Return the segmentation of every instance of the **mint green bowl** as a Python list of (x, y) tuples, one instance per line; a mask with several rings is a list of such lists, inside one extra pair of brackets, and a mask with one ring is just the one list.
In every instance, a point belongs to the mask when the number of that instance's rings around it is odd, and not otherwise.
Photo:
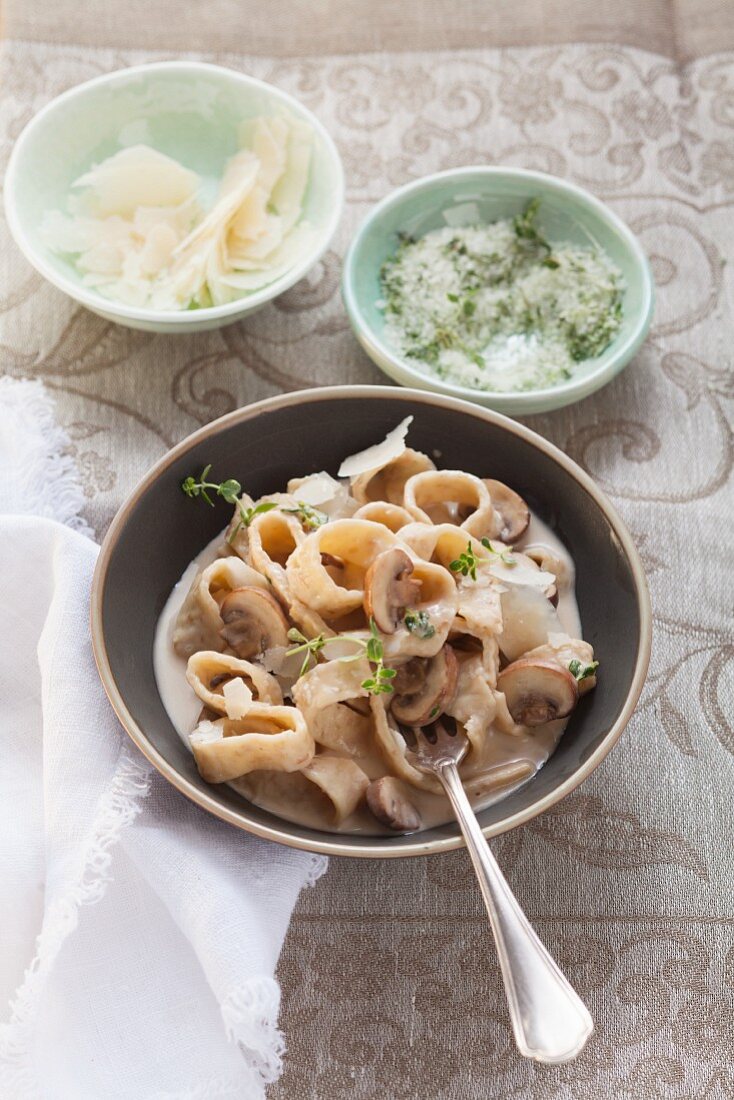
[[(426, 177), (396, 190), (375, 207), (361, 226), (345, 259), (342, 284), (343, 300), (356, 337), (377, 366), (399, 383), (469, 400), (511, 415), (545, 412), (576, 402), (601, 388), (625, 367), (642, 345), (651, 323), (654, 301), (654, 285), (649, 265), (639, 241), (621, 219), (589, 192), (546, 174), (520, 169), (477, 166), (451, 170)], [(384, 317), (377, 304), (380, 299), (379, 273), (383, 262), (397, 250), (399, 231), (418, 237), (445, 225), (444, 212), (471, 203), (471, 220), (489, 222), (519, 214), (530, 199), (540, 198), (539, 228), (548, 241), (597, 246), (621, 268), (625, 282), (622, 329), (601, 356), (578, 365), (573, 378), (548, 388), (516, 393), (477, 390), (442, 380), (395, 352), (384, 338)]]
[[(133, 328), (165, 333), (201, 331), (234, 322), (276, 297), (304, 276), (326, 250), (337, 227), (343, 207), (344, 185), (341, 161), (333, 141), (318, 119), (295, 99), (273, 86), (230, 69), (202, 63), (174, 61), (123, 69), (74, 87), (48, 104), (29, 123), (15, 144), (5, 178), (5, 211), (11, 234), (30, 263), (55, 286), (103, 317)], [(204, 197), (213, 200), (227, 160), (238, 150), (238, 129), (242, 120), (285, 108), (315, 131), (312, 162), (303, 215), (316, 230), (311, 248), (292, 268), (266, 287), (229, 304), (190, 311), (165, 311), (133, 307), (109, 300), (85, 285), (71, 260), (50, 251), (40, 238), (39, 229), (46, 210), (65, 210), (71, 183), (92, 166), (129, 144), (145, 143), (178, 160), (202, 176)]]

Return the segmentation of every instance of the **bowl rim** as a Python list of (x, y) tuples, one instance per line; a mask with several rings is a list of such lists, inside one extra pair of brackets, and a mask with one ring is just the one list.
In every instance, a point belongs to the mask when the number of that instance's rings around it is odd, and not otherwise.
[[(638, 352), (650, 329), (655, 305), (654, 281), (648, 258), (639, 240), (626, 223), (604, 202), (588, 190), (556, 176), (535, 170), (497, 165), (468, 165), (423, 176), (390, 192), (369, 211), (353, 237), (344, 259), (341, 283), (342, 298), (353, 330), (361, 345), (383, 372), (392, 373), (383, 363), (389, 362), (396, 378), (400, 383), (472, 401), (490, 401), (495, 411), (518, 412), (525, 406), (530, 413), (542, 405), (548, 410), (580, 400), (611, 380)], [(357, 253), (364, 239), (382, 217), (409, 197), (444, 181), (478, 175), (491, 179), (512, 178), (534, 181), (586, 208), (597, 218), (613, 228), (623, 240), (643, 278), (638, 322), (609, 360), (585, 375), (548, 387), (524, 391), (481, 390), (436, 378), (419, 370), (382, 340), (366, 319), (354, 286)]]
[[(222, 65), (195, 61), (173, 60), (140, 64), (105, 73), (76, 85), (55, 97), (33, 116), (14, 143), (5, 175), (4, 208), (10, 234), (27, 260), (46, 280), (73, 299), (95, 311), (130, 321), (167, 325), (172, 329), (198, 322), (234, 319), (244, 312), (248, 312), (280, 295), (302, 278), (323, 255), (333, 240), (343, 213), (345, 197), (345, 181), (343, 164), (335, 142), (324, 125), (310, 109), (289, 93), (268, 82)], [(203, 307), (194, 311), (156, 310), (119, 303), (74, 282), (49, 264), (43, 251), (35, 247), (25, 230), (18, 212), (17, 175), (25, 148), (38, 124), (74, 99), (97, 87), (119, 83), (142, 74), (177, 71), (216, 75), (248, 87), (263, 90), (295, 111), (299, 117), (304, 116), (323, 142), (335, 174), (334, 202), (327, 221), (313, 249), (277, 280), (258, 291), (220, 306)]]
[(412, 834), (384, 849), (377, 838), (364, 836), (359, 845), (342, 843), (338, 833), (324, 833), (317, 841), (291, 834), (291, 824), (285, 821), (275, 826), (246, 820), (240, 812), (221, 804), (206, 791), (199, 790), (167, 762), (152, 744), (129, 711), (113, 675), (105, 643), (102, 613), (105, 587), (110, 561), (121, 533), (141, 496), (171, 464), (193, 447), (227, 427), (256, 419), (260, 414), (302, 403), (348, 398), (366, 400), (382, 398), (449, 408), (506, 429), (549, 456), (579, 483), (604, 515), (629, 560), (640, 617), (640, 628), (632, 683), (618, 716), (592, 754), (559, 786), (527, 807), (494, 824), (481, 827), (485, 837), (496, 836), (526, 822), (549, 809), (582, 783), (600, 764), (620, 738), (638, 702), (647, 672), (651, 652), (652, 618), (650, 598), (642, 562), (630, 534), (614, 507), (587, 473), (557, 447), (532, 430), (492, 410), (452, 398), (448, 399), (422, 391), (388, 386), (350, 385), (315, 388), (276, 395), (236, 409), (193, 432), (161, 457), (143, 477), (116, 514), (101, 545), (92, 581), (90, 609), (91, 638), (94, 656), (102, 683), (113, 709), (130, 738), (164, 778), (195, 803), (221, 819), (255, 835), (310, 852), (359, 858), (394, 858), (447, 852), (465, 845), (461, 833), (431, 841), (421, 841), (421, 832)]

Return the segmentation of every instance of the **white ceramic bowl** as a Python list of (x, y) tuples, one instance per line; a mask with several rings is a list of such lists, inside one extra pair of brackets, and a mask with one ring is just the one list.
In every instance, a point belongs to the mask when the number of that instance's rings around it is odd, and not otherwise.
[[(369, 214), (353, 240), (345, 260), (342, 284), (343, 299), (356, 336), (376, 365), (402, 385), (417, 387), (476, 402), (507, 414), (522, 415), (549, 411), (578, 401), (608, 383), (636, 355), (648, 331), (653, 313), (654, 285), (647, 258), (636, 236), (610, 208), (585, 190), (547, 174), (515, 168), (475, 166), (445, 171), (415, 181), (386, 196)], [(613, 341), (600, 356), (578, 364), (571, 379), (546, 388), (523, 392), (477, 390), (438, 378), (395, 351), (384, 337), (384, 314), (379, 310), (381, 265), (396, 252), (400, 231), (419, 237), (446, 224), (444, 212), (466, 206), (479, 211), (479, 220), (489, 222), (517, 215), (532, 198), (540, 198), (539, 224), (544, 236), (551, 242), (569, 241), (575, 245), (594, 246), (606, 253), (622, 271), (625, 283), (622, 326)]]
[[(128, 68), (88, 81), (55, 98), (33, 118), (16, 141), (5, 179), (5, 209), (10, 232), (27, 259), (51, 283), (101, 316), (130, 327), (165, 333), (201, 331), (234, 322), (281, 294), (306, 274), (328, 247), (339, 222), (344, 200), (343, 166), (332, 139), (318, 119), (295, 99), (271, 85), (229, 69), (197, 62), (175, 61)], [(229, 304), (190, 311), (161, 311), (115, 303), (84, 284), (70, 259), (52, 253), (40, 239), (39, 229), (46, 210), (65, 210), (71, 183), (94, 163), (107, 158), (123, 145), (142, 141), (175, 158), (201, 175), (206, 192), (214, 193), (227, 159), (238, 150), (237, 133), (241, 120), (284, 108), (313, 127), (314, 145), (310, 178), (304, 202), (304, 216), (316, 230), (313, 244), (305, 256), (272, 284)]]

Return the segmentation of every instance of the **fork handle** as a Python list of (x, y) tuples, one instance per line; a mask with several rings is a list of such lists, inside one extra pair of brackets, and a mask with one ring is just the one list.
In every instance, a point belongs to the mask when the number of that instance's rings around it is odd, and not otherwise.
[(522, 1054), (539, 1062), (558, 1063), (569, 1061), (579, 1054), (593, 1030), (593, 1021), (587, 1009), (535, 933), (511, 891), (483, 834), (465, 791), (455, 764), (447, 763), (435, 770), (450, 800), (470, 854), (494, 933), (516, 1043)]

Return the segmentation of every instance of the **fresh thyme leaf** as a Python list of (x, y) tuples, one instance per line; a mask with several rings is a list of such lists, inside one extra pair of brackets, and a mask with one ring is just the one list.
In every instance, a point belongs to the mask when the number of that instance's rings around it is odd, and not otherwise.
[(568, 669), (578, 682), (580, 682), (594, 675), (599, 665), (599, 661), (595, 661), (590, 664), (584, 666), (578, 659), (573, 659), (569, 662)]
[(431, 624), (429, 614), (423, 610), (417, 610), (407, 609), (404, 620), (407, 629), (416, 636), (425, 639), (429, 639), (435, 635), (435, 627)]
[(298, 501), (296, 508), (281, 508), (282, 512), (298, 515), (304, 527), (308, 530), (314, 530), (328, 522), (328, 516), (323, 512), (304, 502)]
[(476, 302), (470, 299), (466, 299), (463, 303), (462, 308), (463, 314), (467, 317), (471, 317), (475, 313), (476, 309)]
[(218, 490), (218, 495), (222, 496), (224, 500), (230, 503), (235, 503), (241, 493), (241, 488), (240, 483), (233, 479), (229, 479), (221, 483)]

